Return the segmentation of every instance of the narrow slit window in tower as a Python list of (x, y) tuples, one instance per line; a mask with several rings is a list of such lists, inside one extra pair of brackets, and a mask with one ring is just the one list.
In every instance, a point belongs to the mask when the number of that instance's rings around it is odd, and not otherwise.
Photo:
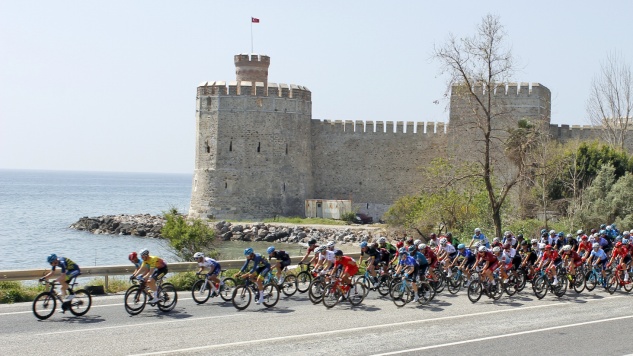
[(228, 187), (228, 183), (226, 181), (225, 183), (225, 189), (229, 188)]
[(287, 191), (286, 190), (286, 185), (284, 181), (283, 186), (283, 192)]
[(286, 142), (285, 152), (286, 156), (288, 153), (288, 145)]
[(232, 151), (232, 141), (230, 141), (229, 151)]
[(257, 152), (259, 153), (261, 148), (261, 144), (262, 143), (258, 142)]

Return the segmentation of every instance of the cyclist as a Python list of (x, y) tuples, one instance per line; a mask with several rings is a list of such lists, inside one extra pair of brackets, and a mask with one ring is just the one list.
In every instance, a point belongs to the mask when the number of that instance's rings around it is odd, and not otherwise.
[(332, 240), (333, 241), (329, 241), (326, 245), (327, 250), (332, 251), (336, 250), (335, 249), (336, 242)]
[(160, 300), (157, 291), (156, 281), (164, 277), (168, 272), (167, 264), (160, 258), (156, 256), (149, 256), (149, 249), (142, 249), (139, 253), (143, 262), (143, 268), (140, 270), (133, 273), (132, 278), (140, 276), (147, 281), (147, 286), (152, 292), (152, 297), (148, 303), (152, 304), (156, 303)]
[(504, 233), (504, 237), (502, 243), (503, 244), (509, 243), (513, 246), (511, 247), (516, 247), (517, 245), (517, 239), (516, 239), (511, 231), (507, 231)]
[(66, 295), (64, 301), (67, 302), (73, 299), (75, 295), (68, 295), (67, 296), (67, 291), (69, 287), (68, 283), (74, 278), (81, 274), (79, 266), (74, 262), (68, 258), (64, 257), (59, 257), (54, 253), (47, 256), (47, 262), (52, 266), (51, 271), (41, 278), (39, 280), (46, 280), (53, 274), (56, 269), (56, 267), (60, 267), (62, 275), (55, 279), (60, 285), (62, 295)]
[(354, 259), (348, 256), (344, 256), (342, 250), (336, 250), (334, 254), (335, 254), (335, 261), (334, 267), (330, 275), (333, 276), (338, 266), (342, 266), (342, 271), (341, 280), (344, 285), (351, 285), (351, 278), (358, 272), (359, 268)]
[(490, 247), (490, 244), (488, 240), (485, 235), (481, 232), (480, 228), (475, 228), (473, 237), (468, 247), (469, 248), (471, 248), (476, 241), (480, 242), (488, 248)]
[[(266, 258), (259, 254), (254, 253), (253, 249), (250, 247), (244, 250), (244, 254), (246, 257), (245, 263), (237, 275), (243, 278), (249, 278), (253, 282), (257, 284), (259, 297), (256, 303), (259, 304), (264, 301), (263, 288), (263, 280), (270, 270), (270, 265)], [(241, 275), (247, 268), (251, 260), (253, 263), (253, 265), (249, 272)]]
[(562, 249), (562, 257), (564, 261), (568, 263), (569, 269), (569, 274), (575, 279), (575, 269), (581, 266), (583, 262), (582, 257), (575, 251), (573, 249), (571, 245), (565, 245)]
[[(592, 250), (592, 244), (587, 236), (587, 235), (582, 234), (578, 234), (581, 235), (581, 239), (576, 250), (577, 253), (582, 257), (586, 254), (590, 253)], [(578, 231), (582, 233), (582, 229)]]
[(366, 261), (367, 266), (367, 270), (370, 274), (373, 279), (372, 283), (375, 288), (378, 284), (378, 280), (376, 276), (376, 269), (381, 261), (382, 260), (382, 256), (375, 244), (368, 244), (367, 241), (362, 241), (360, 245), (361, 250), (360, 257), (358, 264), (362, 265), (363, 258), (366, 254), (368, 257)]
[[(408, 251), (406, 247), (402, 247), (399, 251), (399, 258), (398, 265), (396, 268), (396, 274), (402, 273), (404, 278), (410, 281), (410, 277), (412, 276), (415, 278), (418, 274), (419, 267), (417, 262), (415, 258), (409, 256)], [(414, 302), (418, 302), (419, 300), (417, 283), (412, 283), (412, 288), (414, 292)]]
[(409, 255), (415, 259), (417, 261), (419, 269), (418, 270), (418, 275), (420, 279), (420, 280), (424, 280), (426, 275), (427, 270), (429, 265), (428, 261), (424, 255), (421, 251), (422, 249), (418, 247), (424, 245), (420, 243), (417, 247), (410, 247), (409, 250)]
[(275, 246), (270, 246), (267, 250), (268, 256), (269, 254), (269, 259), (275, 258), (278, 262), (274, 266), (272, 269), (277, 271), (276, 275), (279, 285), (283, 284), (284, 280), (284, 277), (282, 277), (282, 271), (286, 268), (291, 264), (291, 260), (289, 254), (282, 250), (275, 250)]
[(507, 255), (502, 252), (504, 252), (499, 246), (495, 246), (492, 251), (495, 256), (499, 262), (499, 268), (502, 279), (504, 284), (508, 282), (508, 278), (507, 271), (512, 268), (512, 259)]
[[(308, 248), (306, 253), (303, 257), (299, 262), (299, 264), (303, 264), (306, 259), (307, 259), (311, 252), (315, 251), (315, 249), (319, 247), (319, 245), (317, 245), (317, 240), (313, 238), (313, 239), (309, 240), (308, 244)], [(317, 262), (318, 258), (318, 256), (315, 252), (314, 257), (308, 263), (308, 264), (312, 264)]]
[(193, 257), (198, 264), (199, 269), (196, 274), (198, 275), (201, 274), (204, 268), (208, 268), (208, 273), (207, 271), (206, 278), (212, 282), (211, 287), (212, 297), (218, 293), (218, 288), (216, 288), (216, 285), (222, 285), (223, 283), (218, 277), (221, 270), (221, 265), (215, 260), (209, 257), (205, 257), (204, 253), (200, 252), (196, 252)]
[(554, 273), (555, 269), (562, 261), (562, 260), (558, 253), (558, 250), (554, 249), (551, 245), (546, 245), (543, 254), (540, 258), (540, 263), (538, 269), (543, 269), (551, 280), (553, 277), (553, 281), (552, 285), (556, 286), (558, 284), (558, 280), (556, 274)]
[(459, 244), (457, 247), (457, 256), (451, 265), (451, 267), (454, 265), (459, 264), (459, 267), (463, 272), (466, 276), (466, 282), (465, 287), (469, 286), (470, 280), (470, 270), (473, 266), (477, 258), (471, 251), (470, 249), (466, 249), (465, 244)]
[[(143, 262), (141, 258), (139, 258), (137, 252), (133, 252), (128, 255), (128, 257), (129, 261), (134, 264), (136, 268), (134, 272), (135, 273), (139, 273), (142, 267), (143, 268), (147, 268), (143, 266)], [(130, 276), (130, 280), (134, 279), (133, 275), (131, 278)], [(146, 272), (145, 270), (143, 273)]]
[(496, 285), (496, 281), (494, 279), (492, 274), (494, 270), (498, 269), (499, 263), (497, 257), (493, 253), (488, 251), (485, 246), (480, 246), (478, 250), (478, 257), (475, 265), (477, 265), (481, 262), (483, 262), (484, 266), (482, 270), (482, 274), (490, 281), (491, 281), (493, 285)]
[(448, 243), (448, 240), (444, 237), (440, 239), (440, 255), (441, 256), (437, 257), (443, 261), (445, 271), (448, 277), (451, 277), (452, 273), (451, 269), (452, 263), (456, 256), (457, 256), (457, 252), (455, 248), (452, 244)]
[(522, 242), (521, 245), (522, 248), (520, 252), (521, 258), (522, 259), (521, 266), (522, 268), (529, 267), (529, 275), (533, 277), (534, 271), (534, 265), (538, 258), (537, 254), (538, 248), (538, 240), (532, 238), (531, 242), (531, 246), (525, 241)]
[(394, 264), (393, 263), (397, 257), (397, 253), (398, 251), (396, 247), (389, 243), (387, 241), (386, 237), (380, 237), (378, 240), (379, 248), (384, 249), (387, 251), (389, 256), (389, 260), (388, 260), (390, 264)]
[(438, 259), (436, 254), (428, 245), (424, 244), (420, 244), (419, 249), (427, 260), (430, 268), (429, 269), (429, 278), (433, 281), (437, 280), (436, 279), (434, 272), (435, 268), (436, 268), (438, 263)]
[(334, 252), (327, 249), (326, 246), (319, 246), (314, 252), (319, 256), (318, 261), (315, 266), (315, 269), (318, 270), (319, 269), (329, 271), (333, 266), (335, 262), (335, 257)]
[[(621, 271), (626, 271), (631, 261), (631, 257), (630, 252), (627, 247), (628, 243), (628, 239), (624, 245), (622, 242), (617, 242), (612, 252), (612, 255), (606, 267), (610, 267), (615, 260), (619, 257), (619, 263), (617, 269)], [(628, 273), (625, 273), (624, 281), (628, 283)]]
[[(593, 243), (592, 250), (588, 258), (586, 258), (587, 263), (590, 263), (595, 255), (596, 259), (593, 263), (593, 266), (596, 267), (600, 264), (601, 273), (603, 278), (603, 286), (606, 286), (606, 272), (605, 272), (607, 261), (608, 263), (608, 257), (604, 250), (601, 248), (599, 243)], [(585, 260), (585, 257), (582, 258)]]

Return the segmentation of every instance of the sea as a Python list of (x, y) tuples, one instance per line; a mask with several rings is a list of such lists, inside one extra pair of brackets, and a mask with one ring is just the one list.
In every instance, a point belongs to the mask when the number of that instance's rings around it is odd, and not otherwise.
[[(94, 217), (104, 215), (131, 214), (161, 214), (173, 207), (183, 213), (188, 213), (192, 180), (192, 174), (130, 173), (15, 170), (0, 169), (0, 252), (0, 270), (38, 269), (51, 267), (46, 262), (46, 257), (52, 253), (70, 258), (80, 266), (124, 265), (129, 263), (127, 257), (130, 252), (146, 248), (154, 255), (160, 256), (168, 261), (179, 261), (164, 239), (115, 235), (96, 235), (89, 232), (70, 229), (69, 226), (84, 216)], [(252, 246), (255, 250), (264, 252), (269, 243), (223, 242), (219, 247), (221, 259), (241, 259), (244, 248)], [(278, 249), (284, 249), (294, 256), (306, 253), (302, 246), (295, 244), (278, 244)]]

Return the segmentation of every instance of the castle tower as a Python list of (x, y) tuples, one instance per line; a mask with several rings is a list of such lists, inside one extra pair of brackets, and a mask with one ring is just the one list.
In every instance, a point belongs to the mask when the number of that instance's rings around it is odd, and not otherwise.
[(196, 102), (196, 158), (189, 215), (193, 217), (233, 219), (256, 219), (277, 216), (303, 216), (305, 199), (311, 197), (313, 193), (311, 151), (311, 93), (307, 88), (296, 85), (269, 83), (267, 78), (270, 58), (264, 55), (241, 54), (234, 57), (237, 80), (227, 83), (223, 81), (205, 82), (198, 86)]

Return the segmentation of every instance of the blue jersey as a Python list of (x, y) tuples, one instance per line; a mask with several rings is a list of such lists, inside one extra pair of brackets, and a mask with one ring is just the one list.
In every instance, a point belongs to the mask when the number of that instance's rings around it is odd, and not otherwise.
[(137, 261), (133, 262), (136, 267), (136, 268), (140, 268), (141, 267), (143, 263), (142, 259), (138, 258)]
[(252, 260), (248, 259), (246, 259), (245, 263), (241, 269), (240, 272), (244, 272), (247, 268), (249, 263), (253, 260), (253, 266), (250, 271), (249, 273), (251, 273), (255, 272), (258, 267), (265, 267), (270, 268), (270, 265), (268, 261), (260, 254), (255, 254), (255, 256)]
[(473, 234), (473, 239), (476, 240), (480, 240), (482, 244), (486, 246), (488, 249), (490, 246), (490, 244), (488, 240), (484, 234), (482, 233), (480, 233), (479, 236), (475, 234), (474, 236)]
[[(61, 272), (64, 273), (75, 271), (79, 271), (79, 266), (71, 260), (67, 258), (63, 257), (58, 258), (58, 264), (61, 269)], [(56, 266), (52, 266), (52, 267), (53, 272), (56, 268)]]
[(410, 256), (405, 257), (407, 258), (401, 259), (400, 259), (398, 264), (401, 265), (403, 265), (409, 267), (414, 267), (418, 264), (417, 263), (416, 259)]
[(428, 265), (428, 261), (422, 252), (416, 251), (412, 256), (417, 262), (420, 266)]
[(604, 251), (605, 250), (599, 249), (598, 251), (592, 250), (590, 257), (595, 256), (599, 258), (603, 261), (607, 259), (608, 259), (608, 257)]

